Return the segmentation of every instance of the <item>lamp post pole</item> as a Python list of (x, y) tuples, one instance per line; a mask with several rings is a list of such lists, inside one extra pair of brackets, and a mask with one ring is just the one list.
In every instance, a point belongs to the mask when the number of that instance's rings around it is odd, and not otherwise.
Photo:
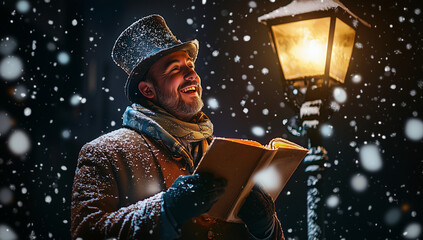
[(323, 206), (321, 188), (322, 174), (325, 169), (324, 164), (326, 160), (324, 156), (328, 153), (321, 147), (311, 147), (309, 155), (305, 158), (304, 162), (307, 166), (305, 170), (307, 174), (307, 232), (308, 240), (324, 239), (324, 225), (322, 216), (323, 214)]
[(319, 129), (320, 122), (324, 117), (321, 110), (323, 102), (322, 99), (316, 99), (312, 100), (306, 101), (301, 105), (300, 112), (300, 117), (303, 127), (307, 129), (307, 132), (309, 153), (304, 160), (306, 176), (307, 176), (307, 200), (306, 198), (307, 206), (307, 232), (308, 240), (325, 239), (324, 234), (324, 230), (323, 215), (324, 215), (322, 187), (323, 174), (325, 169), (325, 164), (328, 159), (326, 150), (322, 146), (322, 138)]

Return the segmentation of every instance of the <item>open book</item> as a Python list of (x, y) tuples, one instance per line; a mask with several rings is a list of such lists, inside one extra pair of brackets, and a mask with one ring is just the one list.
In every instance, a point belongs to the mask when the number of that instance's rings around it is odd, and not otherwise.
[(208, 216), (231, 222), (241, 222), (237, 214), (247, 196), (256, 182), (260, 183), (263, 188), (272, 198), (274, 202), (295, 170), (306, 155), (309, 150), (282, 138), (276, 138), (270, 141), (268, 145), (264, 146), (257, 142), (249, 140), (223, 138), (215, 137), (209, 148), (199, 163), (194, 173), (208, 172), (212, 173), (217, 177), (221, 177), (228, 180), (227, 188), (224, 194), (212, 207), (206, 214)]

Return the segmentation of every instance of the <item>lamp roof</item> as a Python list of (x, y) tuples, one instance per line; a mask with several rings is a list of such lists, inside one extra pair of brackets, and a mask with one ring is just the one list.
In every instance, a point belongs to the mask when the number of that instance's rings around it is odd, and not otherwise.
[(353, 13), (343, 4), (338, 0), (295, 0), (287, 5), (279, 8), (258, 18), (258, 22), (264, 22), (271, 19), (280, 18), (278, 17), (294, 16), (300, 14), (319, 11), (326, 11), (332, 9), (340, 8), (342, 9), (358, 20), (364, 25), (371, 28), (371, 25)]

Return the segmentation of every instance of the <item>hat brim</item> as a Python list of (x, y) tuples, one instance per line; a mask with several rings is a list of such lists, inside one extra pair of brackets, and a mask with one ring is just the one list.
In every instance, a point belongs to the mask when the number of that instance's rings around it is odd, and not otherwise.
[(186, 51), (193, 60), (195, 62), (198, 54), (198, 50), (199, 46), (198, 40), (193, 40), (188, 42), (182, 43), (166, 49), (159, 51), (145, 59), (141, 59), (137, 66), (133, 69), (129, 75), (125, 85), (125, 94), (129, 100), (133, 103), (140, 98), (140, 94), (141, 94), (138, 90), (138, 83), (143, 80), (144, 80), (147, 73), (150, 68), (156, 61), (162, 57), (174, 52), (179, 51)]

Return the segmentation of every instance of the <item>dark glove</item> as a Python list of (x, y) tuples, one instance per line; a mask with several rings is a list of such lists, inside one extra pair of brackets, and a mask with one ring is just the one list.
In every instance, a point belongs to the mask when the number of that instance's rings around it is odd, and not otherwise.
[(238, 214), (238, 215), (243, 221), (247, 226), (250, 233), (256, 237), (260, 238), (265, 237), (266, 232), (271, 228), (274, 222), (275, 206), (273, 201), (271, 197), (258, 186), (260, 185), (255, 185), (252, 189), (249, 195), (246, 199)]
[(188, 220), (207, 212), (212, 206), (222, 195), (224, 193), (227, 182), (225, 179), (219, 178), (215, 178), (212, 174), (206, 173), (200, 173), (202, 174), (197, 174), (185, 176), (179, 176), (168, 190), (163, 195), (165, 210), (170, 212), (177, 222), (179, 229)]

